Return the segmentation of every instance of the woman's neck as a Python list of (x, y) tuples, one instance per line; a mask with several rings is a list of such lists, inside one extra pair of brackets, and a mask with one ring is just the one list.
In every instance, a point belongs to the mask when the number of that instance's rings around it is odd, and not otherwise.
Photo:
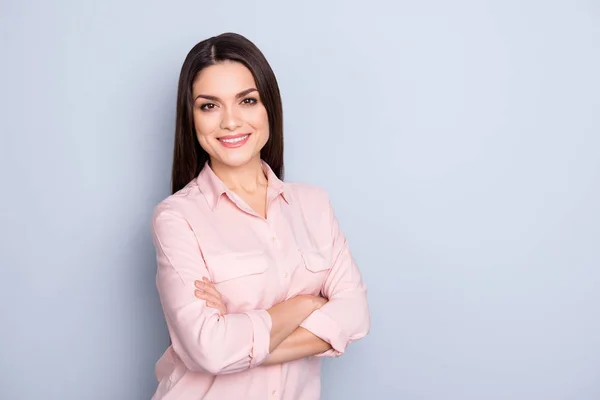
[(260, 157), (256, 157), (247, 163), (237, 167), (233, 167), (217, 161), (211, 160), (210, 166), (215, 174), (228, 188), (234, 192), (239, 192), (251, 194), (255, 193), (262, 189), (266, 188), (268, 184), (268, 180), (264, 173)]

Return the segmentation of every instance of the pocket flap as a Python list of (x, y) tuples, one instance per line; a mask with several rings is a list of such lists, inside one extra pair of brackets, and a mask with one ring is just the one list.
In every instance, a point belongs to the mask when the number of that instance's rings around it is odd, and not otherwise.
[(305, 267), (309, 270), (313, 272), (319, 272), (328, 270), (332, 268), (331, 261), (331, 247), (326, 247), (319, 249), (310, 249), (300, 250)]
[(265, 252), (256, 252), (254, 253), (233, 253), (213, 254), (205, 258), (208, 269), (211, 274), (213, 283), (218, 283), (246, 276), (264, 273), (269, 267), (269, 258)]

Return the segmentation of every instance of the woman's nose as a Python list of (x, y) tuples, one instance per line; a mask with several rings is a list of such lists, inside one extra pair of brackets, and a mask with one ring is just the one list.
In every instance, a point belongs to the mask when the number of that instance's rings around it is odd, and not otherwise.
[(231, 108), (225, 109), (221, 123), (221, 129), (225, 129), (233, 131), (241, 126), (241, 120), (236, 110)]

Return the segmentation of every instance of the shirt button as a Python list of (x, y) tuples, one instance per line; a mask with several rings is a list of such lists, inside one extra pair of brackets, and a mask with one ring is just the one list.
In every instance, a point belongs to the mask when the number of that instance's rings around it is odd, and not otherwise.
[(273, 237), (271, 238), (274, 243), (275, 241), (276, 243), (277, 239), (275, 236), (271, 236)]
[(273, 397), (274, 396), (275, 396), (277, 392), (274, 390), (272, 392)]
[(284, 273), (284, 278), (287, 278), (288, 277), (288, 273), (286, 273), (288, 272)]

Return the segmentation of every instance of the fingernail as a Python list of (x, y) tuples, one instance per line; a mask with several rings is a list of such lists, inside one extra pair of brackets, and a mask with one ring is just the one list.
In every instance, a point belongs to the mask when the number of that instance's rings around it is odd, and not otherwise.
[(200, 288), (201, 286), (202, 288), (203, 283), (199, 281), (195, 281), (195, 286)]

